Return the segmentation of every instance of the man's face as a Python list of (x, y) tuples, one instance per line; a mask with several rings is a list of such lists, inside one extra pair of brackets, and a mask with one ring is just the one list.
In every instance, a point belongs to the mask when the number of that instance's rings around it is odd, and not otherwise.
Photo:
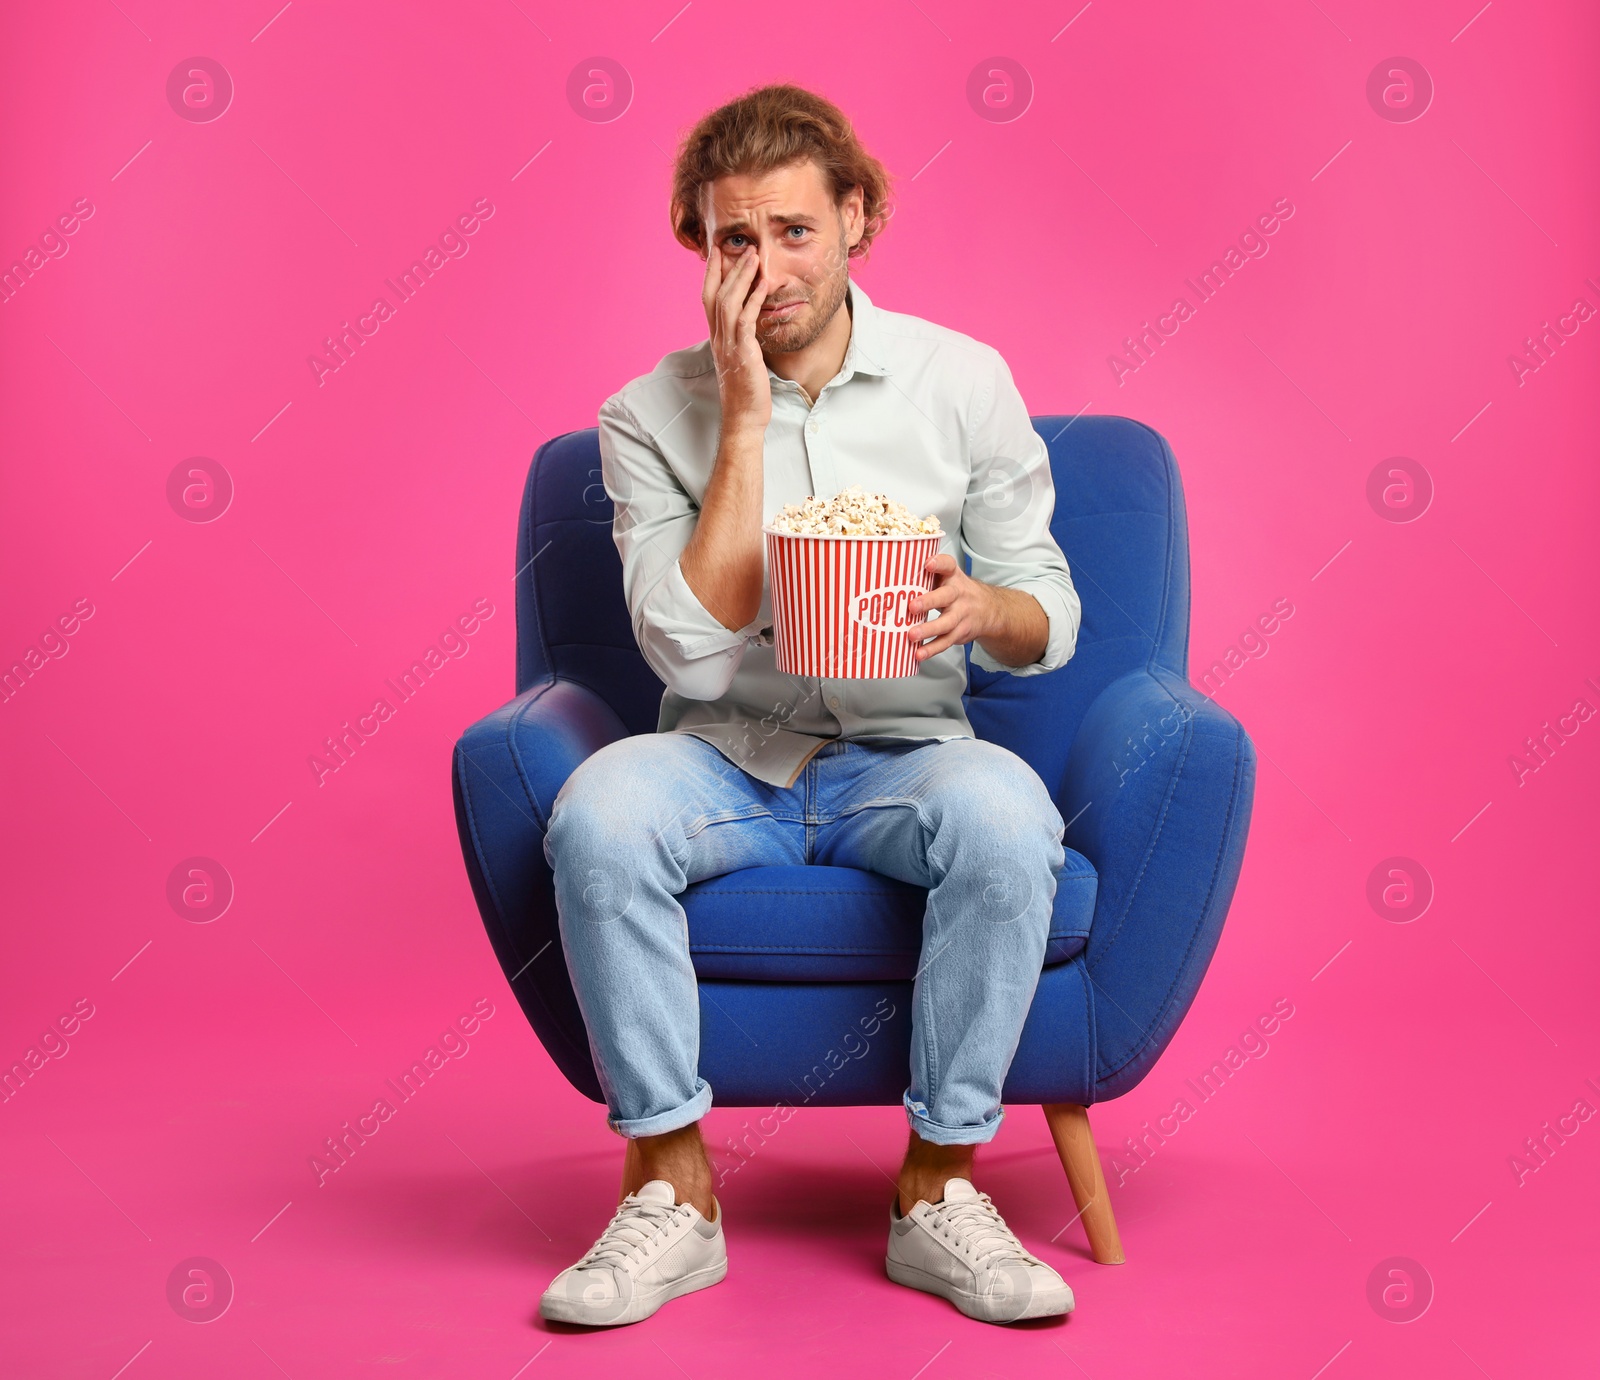
[(848, 284), (848, 249), (861, 239), (863, 194), (855, 187), (836, 205), (818, 165), (808, 160), (758, 175), (732, 175), (716, 179), (702, 191), (702, 217), (707, 228), (709, 252), (722, 254), (724, 277), (733, 270), (744, 247), (752, 244), (759, 254), (769, 287), (756, 327), (757, 339), (767, 356), (800, 352), (820, 336), (845, 300)]

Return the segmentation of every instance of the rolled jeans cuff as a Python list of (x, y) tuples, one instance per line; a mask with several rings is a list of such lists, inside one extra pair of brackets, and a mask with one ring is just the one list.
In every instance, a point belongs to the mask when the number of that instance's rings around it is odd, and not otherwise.
[(923, 1140), (933, 1144), (950, 1145), (984, 1144), (992, 1140), (997, 1133), (1005, 1115), (1003, 1107), (990, 1119), (977, 1126), (946, 1126), (931, 1119), (924, 1104), (913, 1100), (908, 1093), (902, 1098), (910, 1128)]
[(629, 1139), (663, 1134), (696, 1123), (708, 1112), (712, 1104), (712, 1089), (704, 1079), (697, 1076), (697, 1091), (688, 1101), (675, 1108), (645, 1118), (621, 1119), (608, 1115), (607, 1124), (612, 1130)]

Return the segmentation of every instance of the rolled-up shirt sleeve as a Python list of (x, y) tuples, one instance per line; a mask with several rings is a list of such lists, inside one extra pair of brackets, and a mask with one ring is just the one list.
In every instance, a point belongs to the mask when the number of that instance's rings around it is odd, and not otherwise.
[(1004, 357), (990, 350), (988, 381), (975, 402), (971, 432), (972, 475), (962, 514), (962, 541), (971, 558), (971, 576), (983, 582), (1033, 594), (1047, 615), (1050, 632), (1041, 659), (1023, 666), (1004, 666), (974, 641), (969, 648), (972, 662), (985, 670), (1027, 676), (1056, 670), (1072, 657), (1081, 623), (1081, 604), (1065, 556), (1049, 529), (1056, 500), (1047, 444), (1035, 429)]
[(613, 536), (623, 564), (624, 591), (635, 638), (646, 661), (669, 689), (689, 699), (716, 700), (726, 693), (749, 642), (770, 640), (769, 620), (760, 614), (742, 629), (730, 629), (700, 602), (683, 575), (679, 558), (694, 531), (700, 510), (657, 446), (624, 403), (614, 396), (603, 404), (597, 416), (603, 483), (614, 506)]

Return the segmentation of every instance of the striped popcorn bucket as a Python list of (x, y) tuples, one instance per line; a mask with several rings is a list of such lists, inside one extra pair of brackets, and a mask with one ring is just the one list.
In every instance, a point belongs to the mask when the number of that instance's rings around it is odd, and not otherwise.
[(923, 567), (940, 551), (940, 534), (892, 536), (812, 536), (778, 531), (764, 527), (771, 592), (777, 670), (785, 674), (834, 678), (884, 678), (916, 675), (915, 643), (906, 631), (926, 618), (909, 619), (906, 610), (909, 598), (934, 587)]

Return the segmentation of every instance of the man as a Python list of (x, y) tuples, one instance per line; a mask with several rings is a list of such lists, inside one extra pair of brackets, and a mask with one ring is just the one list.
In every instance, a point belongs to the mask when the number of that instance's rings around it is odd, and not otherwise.
[[(1070, 1312), (1074, 1297), (1058, 1273), (1022, 1247), (973, 1178), (974, 1151), (1000, 1128), (1002, 1088), (1041, 971), (1065, 827), (1042, 781), (1018, 756), (974, 737), (963, 707), (966, 644), (980, 667), (1026, 676), (1056, 670), (1071, 656), (1082, 612), (1065, 560), (1049, 531), (1054, 499), (1047, 453), (999, 353), (963, 334), (875, 306), (847, 272), (887, 220), (885, 175), (834, 105), (785, 84), (758, 89), (703, 118), (677, 156), (672, 212), (676, 238), (703, 255), (708, 340), (668, 356), (600, 407), (600, 447), (635, 636), (665, 688), (657, 733), (622, 738), (581, 763), (554, 801), (546, 837), (565, 953), (613, 1128), (628, 1139), (623, 1202), (595, 1246), (554, 1281), (540, 1303), (544, 1318), (597, 1325), (632, 1322), (727, 1273), (722, 1218), (698, 1124), (713, 1096), (698, 1072), (699, 1005), (680, 894), (690, 883), (745, 867), (805, 863), (858, 867), (929, 888), (921, 961), (913, 990), (911, 1079), (904, 1100), (911, 1135), (890, 1217), (886, 1270), (892, 1280), (948, 1298), (967, 1315), (996, 1322)], [(918, 674), (898, 679), (803, 679), (776, 672), (761, 526), (785, 504), (854, 484), (941, 519), (948, 547), (928, 564), (937, 584), (915, 606)]]

